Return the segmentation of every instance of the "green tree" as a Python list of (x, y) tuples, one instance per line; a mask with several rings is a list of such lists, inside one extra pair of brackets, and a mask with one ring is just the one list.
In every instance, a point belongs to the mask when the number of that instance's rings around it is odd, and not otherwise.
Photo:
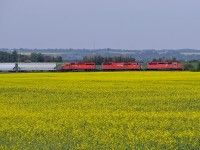
[(197, 66), (197, 71), (200, 71), (200, 61)]
[(17, 62), (18, 60), (18, 55), (17, 51), (13, 51), (12, 54), (12, 62)]
[(184, 65), (184, 70), (190, 70), (188, 71), (194, 70), (194, 66), (190, 63), (188, 63)]
[(173, 57), (172, 60), (172, 62), (177, 62), (177, 61), (176, 57)]

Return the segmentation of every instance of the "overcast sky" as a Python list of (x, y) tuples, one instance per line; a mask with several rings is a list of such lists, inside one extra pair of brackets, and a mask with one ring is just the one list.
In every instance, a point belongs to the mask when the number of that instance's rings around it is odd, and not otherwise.
[(110, 48), (133, 49), (166, 49), (170, 48), (174, 49), (183, 48), (193, 48), (200, 49), (200, 0), (0, 0), (0, 48), (92, 48)]

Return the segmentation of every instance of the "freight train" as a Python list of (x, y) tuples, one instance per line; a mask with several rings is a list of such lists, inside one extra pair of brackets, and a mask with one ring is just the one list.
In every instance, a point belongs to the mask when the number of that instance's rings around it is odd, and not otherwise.
[(66, 63), (62, 64), (52, 63), (0, 63), (0, 71), (20, 72), (41, 71), (125, 71), (153, 70), (183, 70), (183, 67), (181, 63), (175, 62), (152, 62), (146, 63), (146, 67), (144, 68), (142, 68), (140, 63), (136, 62), (105, 62), (100, 65), (96, 65), (95, 63), (91, 62), (75, 62), (71, 63)]

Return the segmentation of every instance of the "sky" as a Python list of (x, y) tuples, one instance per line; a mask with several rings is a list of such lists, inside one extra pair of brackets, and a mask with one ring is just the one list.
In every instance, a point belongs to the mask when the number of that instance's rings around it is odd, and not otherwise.
[(0, 0), (0, 48), (87, 48), (91, 49), (104, 48), (127, 49), (172, 49), (187, 48), (200, 49), (200, 0)]

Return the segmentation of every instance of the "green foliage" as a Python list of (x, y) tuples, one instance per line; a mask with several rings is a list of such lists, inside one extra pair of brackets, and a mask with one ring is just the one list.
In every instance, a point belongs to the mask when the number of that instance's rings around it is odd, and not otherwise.
[(171, 59), (163, 57), (161, 58), (156, 59), (156, 58), (151, 61), (153, 62), (177, 62), (177, 59), (174, 57)]
[(31, 53), (30, 58), (31, 62), (62, 62), (62, 57), (58, 56), (58, 57), (49, 56), (39, 53)]
[(3, 52), (0, 51), (0, 62), (16, 62), (17, 58), (16, 57), (16, 53), (15, 52), (11, 53)]
[(39, 53), (31, 53), (31, 55), (28, 55), (18, 54), (17, 51), (13, 51), (12, 53), (5, 52), (1, 52), (0, 50), (0, 62), (62, 62), (62, 57), (58, 56), (59, 57), (49, 56)]
[(199, 149), (200, 133), (200, 91), (200, 74), (197, 72), (95, 72), (91, 73), (31, 73), (9, 74), (0, 74), (0, 149)]
[(184, 70), (192, 71), (195, 70), (195, 69), (192, 63), (187, 63), (185, 64), (184, 65)]
[(200, 71), (200, 62), (199, 62), (197, 67), (197, 71)]
[(83, 58), (83, 62), (95, 62), (95, 64), (100, 65), (104, 62), (135, 62), (135, 58), (129, 57), (117, 56), (109, 57), (97, 55), (98, 56), (86, 56)]

